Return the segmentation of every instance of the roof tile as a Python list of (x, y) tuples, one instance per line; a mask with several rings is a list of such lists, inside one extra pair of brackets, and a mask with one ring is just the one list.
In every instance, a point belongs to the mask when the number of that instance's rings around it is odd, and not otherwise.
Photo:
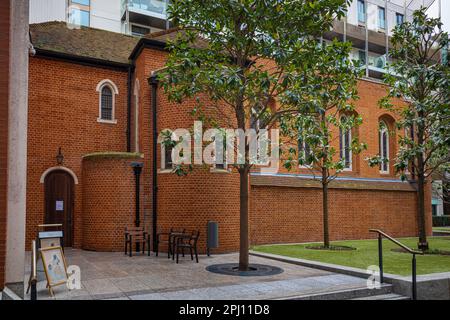
[(91, 58), (118, 63), (129, 63), (128, 57), (139, 41), (139, 38), (112, 32), (91, 28), (83, 27), (76, 29), (70, 29), (66, 23), (53, 21), (44, 23), (30, 25), (30, 30), (31, 40), (35, 48), (83, 57)]

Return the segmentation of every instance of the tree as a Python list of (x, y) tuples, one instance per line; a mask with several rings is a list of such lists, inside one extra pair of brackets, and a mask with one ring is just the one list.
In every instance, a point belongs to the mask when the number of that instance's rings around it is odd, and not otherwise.
[[(180, 103), (187, 98), (198, 98), (205, 93), (212, 102), (212, 107), (218, 109), (219, 113), (225, 114), (230, 110), (234, 119), (228, 124), (232, 127), (244, 130), (252, 127), (257, 129), (273, 127), (285, 114), (298, 114), (302, 96), (298, 98), (299, 103), (293, 104), (296, 87), (300, 86), (304, 74), (313, 72), (311, 60), (317, 59), (317, 40), (324, 31), (330, 29), (333, 20), (344, 15), (348, 0), (316, 0), (300, 1), (278, 0), (176, 0), (171, 3), (169, 14), (181, 31), (175, 41), (169, 45), (170, 52), (165, 71), (160, 78), (162, 84), (170, 99)], [(249, 175), (252, 165), (249, 160), (249, 145), (247, 140), (244, 155), (245, 163), (235, 166), (240, 175), (240, 243), (239, 270), (249, 270), (249, 235), (248, 231), (249, 197)], [(199, 98), (196, 111), (202, 108)], [(292, 99), (282, 99), (290, 94)], [(274, 100), (277, 104), (276, 108), (272, 108)]]
[[(301, 106), (301, 115), (286, 116), (282, 119), (285, 136), (290, 134), (291, 138), (298, 139), (298, 155), (295, 148), (289, 148), (289, 160), (283, 164), (289, 169), (298, 162), (302, 166), (308, 168), (314, 176), (314, 180), (319, 179), (322, 185), (323, 227), (323, 240), (325, 248), (330, 248), (329, 226), (328, 193), (329, 184), (344, 170), (351, 166), (352, 154), (360, 153), (366, 146), (359, 142), (357, 134), (351, 134), (362, 122), (362, 118), (355, 113), (354, 101), (358, 99), (356, 86), (360, 71), (355, 62), (350, 60), (351, 44), (334, 40), (331, 44), (324, 44), (319, 47), (322, 53), (318, 55), (319, 59), (315, 61), (314, 74), (306, 73), (302, 86), (297, 95), (306, 94), (302, 100), (309, 102)], [(332, 144), (339, 138), (339, 152)], [(297, 154), (297, 160), (292, 156)]]
[[(442, 59), (445, 55), (440, 53), (448, 48), (449, 40), (448, 33), (442, 31), (442, 24), (440, 19), (427, 17), (425, 7), (414, 12), (412, 22), (405, 22), (395, 28), (392, 38), (393, 48), (390, 52), (391, 63), (384, 81), (389, 87), (388, 95), (380, 101), (380, 106), (397, 112), (402, 116), (397, 126), (410, 133), (399, 138), (400, 147), (396, 158), (395, 169), (401, 173), (402, 179), (406, 179), (406, 169), (410, 169), (411, 174), (417, 181), (417, 204), (419, 236), (419, 249), (428, 250), (425, 221), (425, 189), (427, 182), (427, 178), (444, 165), (449, 163), (450, 131), (450, 99), (449, 64)], [(393, 106), (392, 98), (402, 98), (407, 102), (405, 107)]]

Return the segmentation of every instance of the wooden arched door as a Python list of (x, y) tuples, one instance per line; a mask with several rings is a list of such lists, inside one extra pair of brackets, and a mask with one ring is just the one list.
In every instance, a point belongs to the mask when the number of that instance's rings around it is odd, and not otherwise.
[(64, 247), (71, 247), (73, 240), (73, 222), (74, 200), (74, 181), (71, 175), (65, 171), (61, 170), (56, 170), (51, 172), (46, 176), (44, 184), (45, 186), (45, 224), (62, 224), (64, 233)]

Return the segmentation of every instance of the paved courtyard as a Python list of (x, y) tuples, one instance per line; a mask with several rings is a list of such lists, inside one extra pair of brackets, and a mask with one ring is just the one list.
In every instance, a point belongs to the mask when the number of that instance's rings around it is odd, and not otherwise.
[[(266, 264), (282, 268), (284, 272), (276, 276), (253, 277), (240, 277), (216, 274), (204, 270), (208, 265), (224, 263), (238, 262), (238, 254), (214, 255), (210, 257), (200, 255), (200, 263), (196, 264), (187, 257), (182, 259), (178, 265), (164, 255), (157, 257), (153, 254), (149, 257), (142, 255), (130, 257), (126, 256), (122, 253), (112, 253), (92, 252), (73, 249), (66, 249), (66, 257), (68, 265), (78, 265), (81, 269), (82, 289), (70, 291), (63, 285), (54, 289), (56, 295), (55, 299), (118, 299), (145, 300), (166, 300), (170, 299), (195, 300), (260, 299), (279, 299), (308, 294), (327, 292), (338, 290), (366, 287), (366, 280), (359, 278), (323, 271), (251, 256), (251, 263)], [(51, 299), (46, 288), (46, 283), (42, 265), (39, 263), (38, 299)], [(30, 272), (28, 267), (26, 281)], [(27, 266), (31, 265), (28, 258)]]

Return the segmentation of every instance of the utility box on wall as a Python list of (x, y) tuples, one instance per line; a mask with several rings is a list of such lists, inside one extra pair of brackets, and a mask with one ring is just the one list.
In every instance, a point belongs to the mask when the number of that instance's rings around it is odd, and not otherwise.
[(207, 254), (209, 257), (210, 253), (210, 249), (214, 249), (219, 247), (219, 240), (218, 236), (219, 230), (218, 222), (212, 221), (208, 221), (207, 226)]

